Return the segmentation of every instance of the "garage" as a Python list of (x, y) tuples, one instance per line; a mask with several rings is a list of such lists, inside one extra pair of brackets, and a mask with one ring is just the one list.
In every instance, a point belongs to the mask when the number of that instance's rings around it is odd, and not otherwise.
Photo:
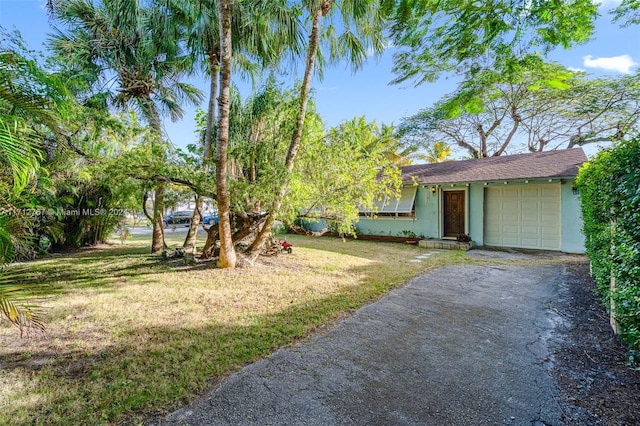
[(485, 187), (484, 244), (490, 246), (553, 250), (561, 250), (561, 189), (560, 184), (530, 184), (499, 187)]

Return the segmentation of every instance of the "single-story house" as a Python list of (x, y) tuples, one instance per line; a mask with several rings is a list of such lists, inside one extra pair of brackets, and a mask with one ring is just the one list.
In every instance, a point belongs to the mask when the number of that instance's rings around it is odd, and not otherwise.
[(587, 159), (581, 148), (438, 163), (406, 166), (402, 168), (403, 187), (400, 199), (382, 200), (377, 205), (377, 212), (363, 211), (357, 226), (361, 234), (402, 236), (409, 235), (440, 239), (454, 239), (462, 234), (469, 234), (475, 246), (488, 246), (551, 250), (575, 253), (584, 253), (584, 238), (581, 232), (582, 224), (579, 195), (575, 189), (575, 180), (579, 168)]

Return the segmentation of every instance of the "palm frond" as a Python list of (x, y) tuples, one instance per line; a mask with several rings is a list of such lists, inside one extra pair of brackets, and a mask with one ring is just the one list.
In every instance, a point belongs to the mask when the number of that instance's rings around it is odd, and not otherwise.
[(11, 284), (3, 272), (0, 272), (0, 313), (15, 326), (19, 328), (21, 336), (32, 334), (34, 332), (41, 333), (46, 331), (46, 325), (43, 316), (38, 306), (28, 303), (28, 300), (33, 300), (31, 295), (26, 292), (23, 284), (17, 285)]
[(12, 124), (5, 116), (0, 115), (0, 153), (9, 164), (13, 172), (13, 179), (14, 183), (13, 190), (17, 193), (22, 191), (31, 179), (38, 165), (37, 159), (38, 157), (37, 152), (32, 148), (35, 142), (26, 130), (22, 127), (18, 121), (14, 120)]

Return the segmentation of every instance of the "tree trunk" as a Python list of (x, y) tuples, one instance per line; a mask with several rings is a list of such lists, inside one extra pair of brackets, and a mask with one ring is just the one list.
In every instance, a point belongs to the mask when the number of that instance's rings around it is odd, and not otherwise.
[[(156, 187), (154, 199), (154, 207), (153, 228), (151, 252), (157, 253), (163, 250), (166, 246), (164, 238), (163, 218), (164, 208), (164, 195), (165, 183), (158, 183)], [(156, 107), (149, 93), (141, 98), (141, 106), (150, 127), (153, 133), (152, 137), (155, 145), (152, 148), (152, 152), (164, 158), (166, 154), (161, 142), (162, 138), (162, 133), (160, 116)]]
[(218, 101), (218, 123), (216, 147), (216, 186), (219, 222), (220, 244), (220, 254), (218, 264), (219, 268), (236, 268), (236, 254), (233, 244), (230, 217), (230, 206), (227, 182), (227, 153), (229, 133), (230, 98), (231, 68), (232, 47), (231, 30), (230, 0), (220, 0), (218, 6), (220, 37), (221, 62), (220, 77), (220, 93)]
[(320, 19), (327, 14), (331, 5), (331, 0), (323, 0), (321, 7), (315, 12), (310, 36), (305, 68), (305, 72), (299, 98), (299, 108), (298, 115), (285, 163), (286, 174), (285, 179), (276, 198), (270, 207), (268, 215), (264, 224), (256, 238), (247, 251), (247, 260), (251, 263), (256, 259), (265, 243), (270, 235), (272, 227), (284, 199), (289, 189), (290, 178), (293, 170), (295, 158), (299, 148), (304, 128), (304, 124), (312, 78), (319, 42), (319, 33)]
[(209, 259), (217, 254), (216, 251), (217, 249), (216, 244), (218, 240), (219, 233), (217, 227), (212, 226), (207, 229), (207, 238), (202, 252), (201, 259)]
[(163, 211), (164, 183), (159, 183), (155, 191), (153, 215), (153, 234), (151, 252), (156, 253), (161, 252), (165, 247), (163, 220)]
[(194, 212), (192, 216), (188, 232), (184, 242), (183, 247), (186, 253), (195, 253), (196, 249), (196, 244), (198, 227), (200, 223), (200, 218), (202, 217), (202, 213), (203, 199), (200, 195), (196, 195), (195, 206)]
[[(212, 157), (212, 138), (215, 119), (215, 111), (217, 91), (217, 82), (218, 54), (215, 52), (208, 52), (210, 75), (210, 94), (204, 142), (203, 163), (202, 167), (205, 176), (208, 176), (210, 162)], [(203, 201), (201, 196), (197, 194), (196, 206), (189, 230), (184, 242), (183, 247), (186, 252), (195, 253), (196, 242), (197, 238), (197, 231), (201, 215)]]

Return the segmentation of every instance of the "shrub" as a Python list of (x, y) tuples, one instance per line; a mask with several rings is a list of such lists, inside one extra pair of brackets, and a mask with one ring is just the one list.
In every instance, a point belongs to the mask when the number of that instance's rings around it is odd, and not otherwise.
[[(616, 304), (615, 312), (621, 331), (621, 335), (633, 348), (640, 348), (640, 136), (630, 141), (624, 141), (613, 147), (602, 151), (580, 170), (577, 183), (581, 196), (587, 255), (591, 261), (594, 278), (597, 284), (599, 293), (608, 308), (610, 299)], [(616, 289), (611, 295), (610, 288), (610, 279), (612, 275), (616, 277)]]

